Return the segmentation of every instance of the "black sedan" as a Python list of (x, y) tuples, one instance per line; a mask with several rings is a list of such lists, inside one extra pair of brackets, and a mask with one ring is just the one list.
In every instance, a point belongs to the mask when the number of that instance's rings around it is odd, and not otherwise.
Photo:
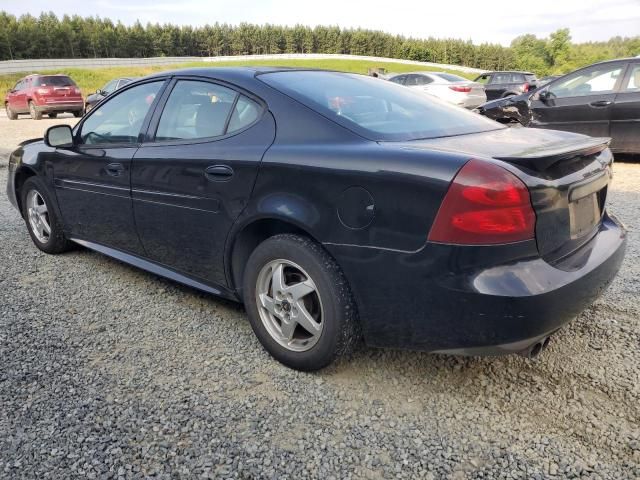
[(591, 303), (615, 275), (624, 257), (625, 230), (605, 209), (613, 159), (606, 139), (561, 132), (510, 128), (388, 82), (364, 76), (332, 72), (265, 68), (187, 69), (155, 75), (132, 83), (110, 96), (72, 128), (65, 125), (50, 127), (43, 140), (27, 141), (10, 155), (8, 197), (22, 214), (35, 246), (49, 254), (62, 253), (76, 243), (149, 271), (221, 297), (244, 302), (253, 329), (264, 347), (277, 359), (290, 367), (306, 370), (319, 369), (354, 347), (362, 336), (368, 345), (466, 354), (537, 353), (547, 344), (549, 336)]
[(608, 136), (612, 138), (611, 147), (612, 151), (635, 154), (640, 153), (640, 58), (630, 58), (599, 63), (576, 71), (554, 80), (532, 92), (493, 101), (480, 106), (476, 111), (492, 119), (506, 123), (513, 121), (529, 127), (563, 130), (595, 136)]
[(92, 108), (103, 99), (118, 89), (121, 88), (134, 80), (134, 78), (128, 77), (124, 77), (122, 78), (117, 78), (110, 81), (106, 84), (100, 89), (98, 89), (95, 93), (88, 95), (85, 101), (85, 106), (86, 112)]

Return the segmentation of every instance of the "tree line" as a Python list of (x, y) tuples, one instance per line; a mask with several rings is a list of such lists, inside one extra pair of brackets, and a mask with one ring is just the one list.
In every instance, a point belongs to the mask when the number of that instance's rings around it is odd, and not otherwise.
[(423, 39), (394, 35), (375, 30), (342, 28), (335, 26), (317, 26), (313, 28), (301, 25), (290, 26), (244, 24), (234, 25), (219, 23), (197, 27), (135, 22), (132, 26), (99, 17), (63, 16), (59, 19), (53, 12), (43, 13), (37, 17), (28, 14), (17, 17), (0, 10), (0, 60), (21, 59), (135, 57), (170, 56), (205, 56), (298, 53), (331, 53), (367, 55), (470, 66), (487, 70), (516, 69), (531, 70), (538, 74), (561, 73), (601, 60), (640, 54), (640, 36), (628, 38), (615, 37), (605, 42), (572, 43), (569, 29), (560, 29), (544, 40), (530, 34), (517, 37), (509, 47), (489, 43), (473, 44), (470, 40), (429, 38)]

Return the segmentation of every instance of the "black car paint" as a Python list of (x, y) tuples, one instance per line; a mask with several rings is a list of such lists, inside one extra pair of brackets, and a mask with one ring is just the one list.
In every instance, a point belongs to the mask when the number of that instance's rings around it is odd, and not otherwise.
[(613, 138), (610, 147), (614, 152), (631, 153), (640, 153), (640, 91), (626, 92), (621, 90), (621, 86), (626, 84), (633, 66), (640, 64), (640, 59), (632, 58), (601, 63), (606, 64), (620, 64), (623, 68), (623, 73), (618, 81), (614, 92), (553, 100), (545, 100), (540, 98), (541, 93), (557, 82), (562, 81), (564, 77), (558, 78), (531, 92), (488, 102), (475, 109), (481, 114), (501, 122), (515, 121), (527, 127), (562, 130), (594, 136), (605, 136)]
[[(579, 244), (549, 260), (541, 257), (537, 240), (491, 246), (452, 246), (427, 242), (428, 232), (453, 176), (472, 157), (494, 162), (520, 176), (542, 200), (556, 186), (558, 199), (566, 195), (565, 167), (536, 169), (544, 157), (561, 158), (549, 150), (549, 144), (584, 143), (586, 138), (568, 133), (502, 129), (482, 134), (418, 141), (376, 143), (363, 138), (255, 79), (264, 69), (193, 69), (153, 76), (169, 84), (177, 77), (197, 77), (224, 84), (260, 100), (265, 110), (260, 120), (244, 131), (217, 142), (173, 145), (152, 144), (150, 134), (157, 112), (147, 115), (138, 149), (95, 148), (89, 153), (80, 148), (54, 150), (40, 141), (23, 144), (10, 156), (8, 190), (10, 201), (18, 207), (15, 187), (29, 174), (41, 175), (60, 201), (56, 164), (68, 165), (68, 174), (89, 170), (82, 189), (93, 198), (104, 197), (96, 209), (87, 197), (77, 207), (83, 216), (96, 219), (84, 235), (71, 235), (73, 240), (121, 260), (194, 287), (241, 301), (242, 260), (255, 241), (274, 229), (304, 233), (322, 244), (342, 268), (353, 291), (367, 344), (373, 345), (474, 353), (496, 353), (519, 350), (560, 327), (596, 297), (617, 272), (625, 250), (625, 230), (605, 212), (601, 225)], [(575, 164), (572, 180), (589, 177), (610, 167), (611, 159), (603, 148)], [(114, 160), (126, 160), (131, 186), (111, 184), (106, 167)], [(234, 169), (234, 178), (227, 183), (205, 183), (204, 170), (219, 164)], [(349, 192), (354, 186), (366, 192), (374, 201), (351, 204)], [(552, 217), (562, 205), (542, 202), (537, 213)], [(368, 220), (355, 228), (344, 224), (344, 217), (360, 218), (364, 215)], [(181, 180), (173, 185), (156, 181), (168, 176)], [(522, 164), (497, 160), (495, 156), (522, 159)], [(212, 222), (201, 231), (192, 227), (196, 221)], [(70, 225), (63, 211), (67, 235), (78, 226)], [(151, 111), (167, 97), (161, 93)]]

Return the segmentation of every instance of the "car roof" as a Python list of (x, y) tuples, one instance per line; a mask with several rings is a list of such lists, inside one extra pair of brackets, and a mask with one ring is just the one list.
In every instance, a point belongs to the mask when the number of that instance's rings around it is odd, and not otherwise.
[(145, 78), (151, 78), (173, 76), (177, 75), (209, 77), (217, 79), (230, 81), (236, 79), (248, 79), (254, 77), (259, 74), (286, 71), (330, 71), (321, 69), (272, 66), (240, 66), (236, 67), (193, 67), (173, 70), (160, 72), (150, 75)]
[(532, 72), (526, 71), (508, 70), (506, 71), (488, 71), (481, 74), (479, 75), (484, 75), (498, 73), (514, 73), (528, 75), (536, 75)]

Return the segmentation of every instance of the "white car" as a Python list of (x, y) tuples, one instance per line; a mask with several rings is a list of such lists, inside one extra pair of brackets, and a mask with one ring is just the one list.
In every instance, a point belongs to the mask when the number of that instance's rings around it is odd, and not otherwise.
[(388, 80), (413, 89), (427, 93), (459, 106), (472, 109), (486, 102), (487, 100), (485, 91), (483, 85), (453, 74), (442, 72), (415, 72), (391, 76)]

